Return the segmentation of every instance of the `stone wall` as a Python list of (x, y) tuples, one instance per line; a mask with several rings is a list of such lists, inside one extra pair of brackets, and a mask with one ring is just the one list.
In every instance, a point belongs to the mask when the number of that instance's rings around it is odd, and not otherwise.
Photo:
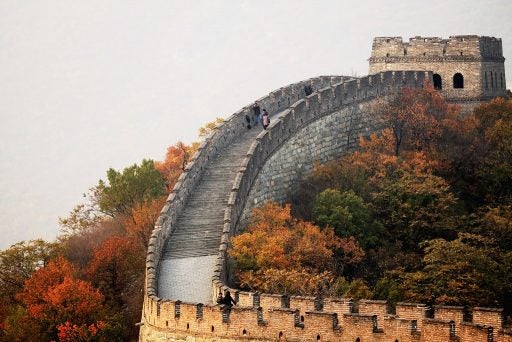
[[(140, 341), (268, 341), (277, 340), (300, 341), (423, 341), (451, 340), (466, 341), (489, 341), (490, 335), (495, 341), (512, 342), (512, 335), (501, 330), (501, 311), (490, 309), (474, 309), (473, 322), (454, 321), (459, 311), (441, 310), (438, 318), (426, 318), (424, 305), (401, 303), (397, 305), (396, 315), (388, 314), (386, 301), (362, 301), (355, 303), (351, 299), (337, 298), (289, 297), (281, 295), (243, 292), (230, 288), (239, 304), (228, 311), (224, 306), (166, 300), (157, 297), (156, 281), (159, 257), (166, 239), (172, 231), (174, 223), (186, 200), (213, 156), (224, 148), (244, 129), (244, 117), (252, 111), (249, 105), (235, 114), (203, 143), (170, 195), (151, 238), (146, 267), (146, 285), (140, 334)], [(358, 79), (335, 77), (317, 78), (283, 88), (258, 101), (273, 113), (285, 110), (284, 115), (273, 121), (268, 130), (261, 133), (251, 147), (236, 177), (224, 216), (224, 227), (212, 284), (212, 298), (214, 303), (220, 291), (227, 290), (226, 249), (244, 212), (260, 200), (277, 200), (284, 194), (285, 186), (274, 186), (271, 192), (262, 180), (273, 173), (290, 187), (298, 174), (306, 174), (315, 160), (326, 160), (343, 153), (353, 145), (360, 134), (367, 134), (379, 126), (365, 110), (377, 97), (390, 95), (404, 86), (421, 87), (425, 79), (431, 79), (433, 73), (408, 71), (404, 72), (387, 72)], [(302, 158), (303, 171), (294, 174), (288, 158), (290, 153)], [(306, 82), (312, 83), (317, 92), (304, 99), (303, 87)], [(310, 142), (302, 145), (295, 140), (298, 135)]]
[[(448, 39), (444, 39), (437, 37), (415, 37), (404, 43), (401, 37), (379, 37), (374, 39), (371, 56), (369, 60), (369, 73), (373, 73), (391, 70), (420, 70), (431, 71), (440, 76), (443, 94), (449, 99), (458, 101), (469, 100), (483, 100), (498, 96), (504, 96), (506, 92), (504, 61), (501, 39), (490, 37), (470, 35), (464, 36), (453, 36)], [(462, 74), (464, 79), (464, 88), (454, 88), (453, 79), (456, 73)]]
[[(323, 299), (304, 297), (290, 297), (234, 291), (239, 304), (230, 309), (222, 305), (206, 305), (167, 300), (156, 301), (152, 298), (146, 298), (144, 304), (146, 320), (141, 328), (140, 340), (157, 342), (172, 341), (272, 341), (280, 340), (295, 341), (367, 341), (434, 342), (438, 341), (481, 342), (512, 342), (512, 335), (497, 325), (491, 326), (484, 322), (496, 320), (496, 311), (491, 309), (473, 308), (473, 317), (480, 315), (477, 321), (474, 317), (472, 322), (455, 321), (445, 315), (459, 315), (462, 308), (450, 307), (435, 307), (434, 318), (425, 318), (426, 307), (422, 305), (402, 303), (397, 306), (397, 314), (389, 314), (386, 301), (359, 301), (357, 306), (346, 305), (353, 302), (349, 299)], [(351, 311), (353, 307), (359, 307), (358, 312)], [(253, 304), (255, 298), (259, 299)]]
[[(270, 200), (282, 203), (288, 200), (294, 192), (295, 186), (302, 179), (310, 174), (315, 162), (324, 163), (340, 156), (357, 146), (358, 140), (361, 135), (368, 135), (376, 130), (378, 126), (371, 116), (371, 108), (376, 99), (361, 103), (357, 103), (322, 117), (301, 129), (281, 145), (266, 161), (255, 180), (248, 198), (241, 218), (242, 222), (239, 227), (245, 226), (246, 219), (250, 217), (253, 208), (257, 207)], [(302, 101), (296, 108), (300, 108), (306, 104)]]

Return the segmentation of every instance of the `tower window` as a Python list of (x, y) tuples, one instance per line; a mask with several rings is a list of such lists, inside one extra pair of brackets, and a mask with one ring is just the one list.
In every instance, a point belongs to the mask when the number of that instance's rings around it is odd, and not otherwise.
[(487, 70), (485, 73), (485, 89), (488, 89), (488, 81)]
[(442, 88), (442, 79), (440, 75), (438, 74), (434, 74), (433, 77), (433, 84), (435, 89), (437, 90), (441, 90)]
[(494, 72), (495, 79), (495, 83), (497, 89), (498, 87), (497, 76), (497, 72)]
[(464, 88), (464, 79), (462, 74), (460, 73), (456, 73), (453, 77), (453, 88), (457, 89)]
[(389, 57), (389, 53), (386, 53), (386, 57)]
[(503, 73), (500, 73), (500, 82), (501, 88), (504, 88), (503, 75)]
[(404, 55), (407, 55), (407, 49), (404, 48)]
[(463, 56), (463, 52), (461, 51), (460, 50), (460, 55)]

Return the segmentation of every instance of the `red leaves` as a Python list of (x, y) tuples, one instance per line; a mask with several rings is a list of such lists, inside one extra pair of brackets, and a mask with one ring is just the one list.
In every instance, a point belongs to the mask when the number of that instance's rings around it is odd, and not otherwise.
[(88, 282), (75, 278), (75, 270), (70, 263), (60, 256), (46, 266), (36, 271), (32, 277), (26, 281), (24, 291), (19, 294), (19, 299), (26, 305), (29, 316), (37, 321), (41, 324), (49, 326), (50, 330), (54, 327), (60, 326), (63, 321), (77, 326), (98, 324), (96, 321), (101, 315), (103, 309), (103, 295)]
[(77, 325), (67, 321), (65, 323), (58, 325), (58, 335), (59, 341), (64, 342), (89, 341), (91, 341), (98, 336), (101, 330), (105, 329), (106, 325), (105, 323), (101, 321), (88, 325)]

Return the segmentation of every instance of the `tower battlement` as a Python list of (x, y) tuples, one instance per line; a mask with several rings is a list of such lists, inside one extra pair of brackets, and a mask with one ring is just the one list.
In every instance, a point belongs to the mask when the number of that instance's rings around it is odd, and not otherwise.
[(385, 71), (414, 70), (432, 71), (434, 75), (434, 87), (442, 91), (448, 100), (455, 101), (479, 101), (506, 95), (506, 85), (502, 42), (500, 38), (472, 35), (457, 35), (445, 39), (438, 37), (425, 37), (417, 36), (410, 38), (408, 42), (404, 42), (402, 37), (376, 37), (373, 42), (371, 56), (369, 60), (369, 74)]

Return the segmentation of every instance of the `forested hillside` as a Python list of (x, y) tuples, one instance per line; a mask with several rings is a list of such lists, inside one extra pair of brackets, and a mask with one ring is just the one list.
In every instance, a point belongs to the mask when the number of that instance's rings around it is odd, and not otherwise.
[[(198, 143), (187, 145), (179, 142), (168, 148), (164, 161), (144, 160), (121, 171), (111, 169), (107, 170), (107, 181), (101, 180), (84, 195), (85, 201), (77, 205), (66, 217), (60, 218), (61, 232), (56, 242), (47, 242), (42, 240), (22, 241), (0, 252), (0, 341), (137, 341), (139, 328), (135, 325), (141, 318), (146, 252), (151, 231), (165, 201), (185, 166), (196, 150)], [(223, 119), (218, 119), (200, 128), (199, 137), (207, 136)]]
[(288, 204), (283, 207), (270, 203), (254, 211), (253, 221), (245, 233), (234, 238), (230, 254), (236, 264), (236, 274), (241, 288), (277, 293), (362, 298), (386, 299), (392, 304), (403, 301), (453, 305), (503, 307), (509, 316), (512, 308), (512, 100), (499, 98), (481, 105), (471, 113), (461, 114), (459, 106), (448, 104), (430, 85), (422, 89), (405, 89), (390, 101), (382, 102), (373, 109), (385, 128), (382, 132), (360, 140), (359, 149), (341, 158), (324, 165), (316, 165), (311, 176), (300, 185)]

